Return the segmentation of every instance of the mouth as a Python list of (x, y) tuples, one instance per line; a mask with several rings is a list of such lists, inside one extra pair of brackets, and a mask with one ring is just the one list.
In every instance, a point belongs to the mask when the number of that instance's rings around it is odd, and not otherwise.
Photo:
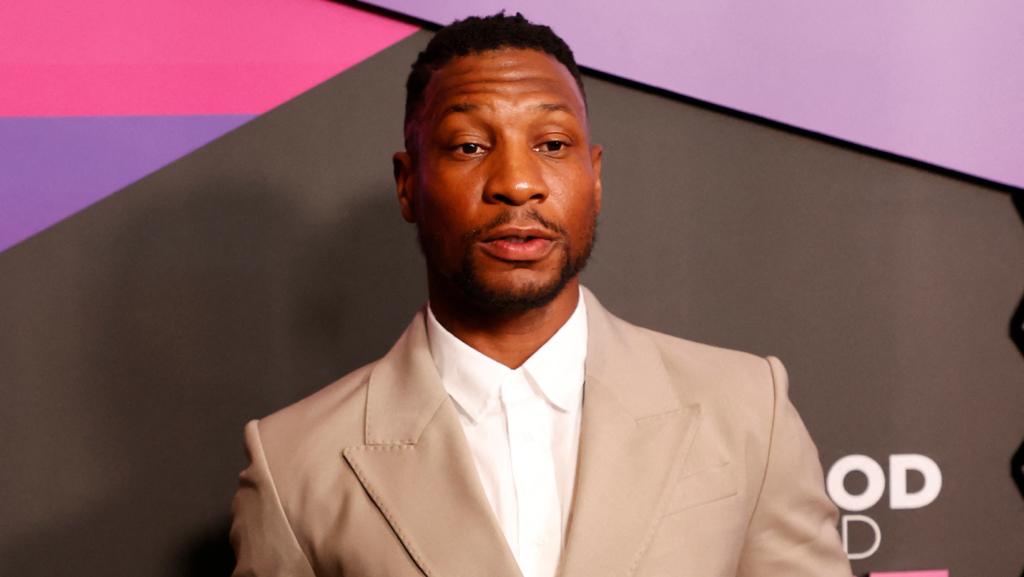
[(516, 227), (501, 227), (487, 234), (479, 243), (483, 250), (491, 256), (500, 260), (512, 262), (528, 262), (542, 259), (550, 252), (555, 244), (556, 235), (544, 228), (538, 227)]
[(546, 240), (544, 239), (539, 239), (536, 237), (520, 237), (509, 236), (496, 239), (490, 242), (498, 242), (498, 241), (511, 243), (516, 244), (523, 244), (531, 242), (535, 240)]

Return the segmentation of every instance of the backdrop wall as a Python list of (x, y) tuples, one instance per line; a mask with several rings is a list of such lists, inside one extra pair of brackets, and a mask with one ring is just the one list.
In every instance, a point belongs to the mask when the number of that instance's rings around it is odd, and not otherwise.
[[(0, 463), (0, 575), (139, 575), (226, 575), (232, 563), (226, 539), (229, 503), (244, 461), (240, 441), (243, 423), (283, 407), (385, 353), (427, 296), (413, 230), (398, 214), (389, 156), (400, 147), (405, 74), (431, 33), (420, 32), (0, 254)], [(1011, 460), (1024, 440), (1024, 360), (1007, 331), (1024, 289), (1024, 229), (1010, 190), (942, 174), (714, 110), (666, 94), (588, 76), (594, 138), (605, 146), (604, 202), (594, 259), (583, 280), (611, 311), (637, 324), (694, 340), (781, 357), (791, 374), (793, 398), (818, 445), (825, 472), (849, 455), (863, 455), (882, 469), (882, 495), (865, 510), (847, 510), (850, 552), (877, 551), (854, 564), (854, 572), (947, 569), (951, 575), (1019, 576), (1024, 565), (1024, 501), (1011, 475)], [(892, 509), (893, 455), (921, 454), (940, 469), (941, 489), (924, 507)], [(855, 470), (839, 478), (838, 502), (880, 488), (867, 459), (853, 459)], [(933, 472), (907, 473), (909, 495), (931, 492)]]

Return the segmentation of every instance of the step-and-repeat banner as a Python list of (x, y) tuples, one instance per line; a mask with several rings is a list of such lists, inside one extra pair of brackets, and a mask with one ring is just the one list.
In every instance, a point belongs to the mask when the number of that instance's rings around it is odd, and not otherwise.
[[(226, 538), (245, 422), (290, 404), (386, 352), (427, 296), (414, 231), (398, 215), (390, 157), (401, 146), (405, 75), (432, 33), (383, 11), (320, 0), (225, 1), (214, 6), (108, 0), (73, 6), (53, 0), (0, 9), (0, 491), (0, 575), (227, 575), (233, 562)], [(861, 48), (826, 44), (850, 40), (849, 30), (824, 12), (758, 14), (746, 19), (696, 3), (686, 19), (627, 35), (653, 13), (637, 7), (633, 16), (587, 11), (572, 25), (551, 9), (526, 16), (549, 21), (576, 46), (582, 63), (603, 73), (586, 77), (594, 139), (605, 146), (603, 206), (595, 254), (583, 280), (611, 311), (632, 322), (681, 337), (781, 358), (791, 374), (791, 394), (819, 448), (828, 493), (841, 510), (840, 531), (856, 574), (1019, 577), (1024, 569), (1024, 238), (1019, 103), (1005, 89), (1019, 72), (968, 41), (983, 36), (1005, 48), (1022, 42), (1008, 3), (977, 5), (970, 18), (948, 19), (951, 3), (893, 2), (873, 19), (845, 19), (859, 31), (885, 29), (888, 36), (865, 34)], [(843, 83), (838, 96), (794, 72), (787, 54), (824, 67), (830, 55), (849, 68), (858, 49), (865, 59), (856, 74), (882, 74), (881, 57), (906, 66), (855, 94)], [(926, 42), (898, 41), (909, 29), (920, 39), (941, 31), (962, 58), (939, 69), (919, 65)], [(696, 102), (692, 97), (881, 150), (884, 154)], [(781, 29), (818, 26), (802, 52)], [(942, 84), (928, 103), (898, 103), (893, 95), (914, 96)], [(396, 4), (388, 6), (429, 22), (449, 17)], [(842, 117), (844, 97), (863, 105)], [(976, 110), (978, 94), (998, 123)], [(578, 34), (580, 26), (606, 35), (598, 40)], [(986, 85), (992, 69), (1010, 77)], [(725, 55), (698, 46), (736, 47)], [(606, 56), (631, 63), (632, 75)], [(931, 128), (917, 116), (927, 104)]]

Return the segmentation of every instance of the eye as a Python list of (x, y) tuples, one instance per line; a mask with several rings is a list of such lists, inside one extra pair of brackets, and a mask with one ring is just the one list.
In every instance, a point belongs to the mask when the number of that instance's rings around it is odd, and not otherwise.
[(540, 146), (541, 151), (548, 152), (557, 152), (561, 150), (565, 144), (565, 143), (556, 140), (554, 141), (549, 141), (542, 144)]
[(461, 152), (468, 155), (472, 155), (478, 153), (481, 149), (480, 145), (473, 143), (464, 143), (458, 147)]

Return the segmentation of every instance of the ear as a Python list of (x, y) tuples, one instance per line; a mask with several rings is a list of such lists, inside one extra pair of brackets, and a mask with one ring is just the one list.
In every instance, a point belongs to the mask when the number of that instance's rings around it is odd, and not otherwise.
[(396, 182), (397, 194), (400, 205), (403, 218), (410, 223), (415, 223), (417, 219), (414, 200), (414, 185), (415, 177), (412, 159), (408, 152), (396, 152), (393, 157), (393, 165), (394, 175)]
[(595, 179), (595, 200), (597, 211), (600, 214), (602, 189), (601, 176), (601, 164), (603, 152), (603, 149), (601, 145), (592, 145), (590, 151), (591, 160)]

